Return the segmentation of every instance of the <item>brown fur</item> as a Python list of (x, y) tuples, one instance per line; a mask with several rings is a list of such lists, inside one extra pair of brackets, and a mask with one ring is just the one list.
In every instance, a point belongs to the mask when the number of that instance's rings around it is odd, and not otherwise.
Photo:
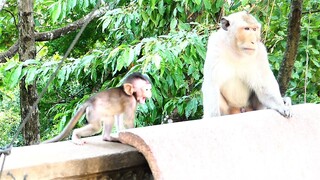
[(133, 73), (126, 79), (123, 86), (109, 89), (98, 93), (87, 100), (78, 111), (74, 117), (70, 121), (62, 132), (58, 135), (52, 139), (48, 140), (42, 143), (49, 143), (58, 141), (64, 139), (73, 128), (85, 112), (88, 123), (88, 125), (74, 130), (72, 136), (72, 141), (76, 144), (82, 145), (86, 142), (80, 138), (83, 137), (93, 135), (101, 131), (101, 122), (102, 120), (104, 129), (103, 134), (103, 140), (110, 141), (117, 141), (117, 138), (110, 135), (114, 122), (118, 131), (125, 128), (133, 128), (136, 109), (138, 103), (144, 103), (146, 98), (151, 98), (151, 85), (148, 78), (144, 76), (139, 73)]

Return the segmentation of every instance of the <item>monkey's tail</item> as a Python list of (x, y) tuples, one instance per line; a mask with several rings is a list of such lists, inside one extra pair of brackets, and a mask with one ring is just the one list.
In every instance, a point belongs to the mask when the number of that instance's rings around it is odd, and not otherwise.
[(56, 142), (61, 140), (65, 138), (71, 131), (74, 127), (85, 112), (86, 108), (88, 107), (88, 103), (84, 103), (81, 107), (76, 113), (75, 115), (69, 122), (61, 133), (51, 139), (44, 141), (40, 144)]

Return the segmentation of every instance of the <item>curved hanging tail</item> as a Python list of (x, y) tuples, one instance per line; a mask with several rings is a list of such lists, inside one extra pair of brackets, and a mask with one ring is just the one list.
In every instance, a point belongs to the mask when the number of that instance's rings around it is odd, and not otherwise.
[(72, 130), (82, 116), (85, 112), (86, 109), (88, 105), (86, 102), (85, 105), (84, 103), (80, 109), (79, 109), (75, 115), (69, 122), (61, 133), (53, 138), (42, 142), (42, 144), (45, 143), (50, 143), (59, 141), (65, 138)]

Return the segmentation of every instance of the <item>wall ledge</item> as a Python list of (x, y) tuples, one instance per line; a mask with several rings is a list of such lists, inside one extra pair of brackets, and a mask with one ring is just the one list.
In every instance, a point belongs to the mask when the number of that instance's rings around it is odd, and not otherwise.
[[(151, 173), (147, 163), (143, 155), (134, 148), (130, 146), (119, 143), (108, 142), (102, 141), (102, 136), (94, 136), (92, 137), (86, 138), (87, 144), (81, 146), (75, 145), (71, 141), (66, 141), (54, 143), (19, 147), (13, 148), (11, 154), (6, 157), (2, 178), (7, 179), (69, 179), (101, 179), (98, 177), (106, 177), (120, 179), (122, 175), (137, 176), (143, 177), (147, 179), (151, 179)], [(3, 162), (3, 155), (0, 159)]]
[(320, 180), (320, 104), (302, 104), (292, 106), (293, 118), (285, 118), (273, 110), (264, 110), (200, 120), (131, 129), (121, 132), (119, 136), (120, 141), (125, 144), (106, 142), (102, 141), (101, 136), (85, 138), (88, 143), (82, 146), (75, 145), (69, 141), (47, 144), (13, 148), (11, 155), (7, 156), (2, 178), (7, 179), (55, 179), (162, 179), (168, 180), (185, 179), (217, 179), (221, 180), (240, 179), (251, 179), (268, 180), (272, 179), (309, 180)]
[(273, 110), (263, 110), (199, 120), (133, 129), (129, 129), (119, 134), (120, 141), (125, 144), (129, 144), (139, 150), (147, 160), (150, 168), (155, 179), (174, 180), (188, 180), (201, 179), (224, 180), (233, 180), (237, 179), (244, 180), (320, 180), (320, 104), (301, 104), (292, 106), (293, 117), (289, 118), (285, 118), (277, 112)]

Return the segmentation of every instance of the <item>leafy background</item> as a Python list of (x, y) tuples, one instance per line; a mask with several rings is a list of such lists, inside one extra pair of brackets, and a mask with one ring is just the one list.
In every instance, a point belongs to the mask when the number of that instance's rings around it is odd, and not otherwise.
[[(270, 66), (277, 76), (286, 46), (288, 15), (290, 11), (290, 2), (285, 0), (274, 1), (256, 0), (232, 1), (228, 4), (223, 0), (124, 0), (107, 1), (102, 3), (109, 8), (103, 16), (91, 22), (86, 29), (71, 54), (64, 63), (57, 76), (42, 99), (39, 106), (40, 112), (41, 134), (42, 140), (47, 139), (60, 132), (81, 104), (91, 95), (101, 90), (119, 85), (127, 73), (138, 71), (148, 74), (153, 84), (153, 98), (144, 105), (139, 106), (136, 121), (138, 127), (164, 123), (169, 118), (175, 122), (202, 118), (202, 97), (201, 92), (203, 63), (205, 58), (207, 41), (209, 34), (218, 28), (218, 20), (222, 14), (228, 14), (238, 11), (251, 9), (252, 13), (263, 25), (263, 41), (266, 45), (269, 53)], [(8, 143), (20, 122), (19, 107), (18, 85), (21, 78), (26, 77), (26, 83), (36, 82), (39, 92), (43, 89), (54, 70), (74, 38), (77, 31), (52, 41), (44, 42), (37, 42), (37, 59), (19, 63), (17, 56), (0, 65), (0, 146)], [(320, 99), (319, 76), (319, 55), (320, 33), (319, 11), (320, 5), (317, 0), (305, 0), (303, 7), (302, 28), (298, 54), (287, 95), (291, 97), (294, 104), (308, 102), (319, 103)], [(97, 0), (61, 0), (57, 1), (35, 0), (35, 14), (36, 30), (40, 32), (49, 31), (61, 27), (82, 17), (92, 10)], [(8, 6), (0, 12), (0, 49), (5, 52), (17, 39), (17, 11), (16, 2), (12, 0), (7, 0)], [(77, 126), (85, 124), (84, 118)], [(16, 145), (22, 144), (18, 138)], [(252, 3), (257, 5), (251, 8)]]

